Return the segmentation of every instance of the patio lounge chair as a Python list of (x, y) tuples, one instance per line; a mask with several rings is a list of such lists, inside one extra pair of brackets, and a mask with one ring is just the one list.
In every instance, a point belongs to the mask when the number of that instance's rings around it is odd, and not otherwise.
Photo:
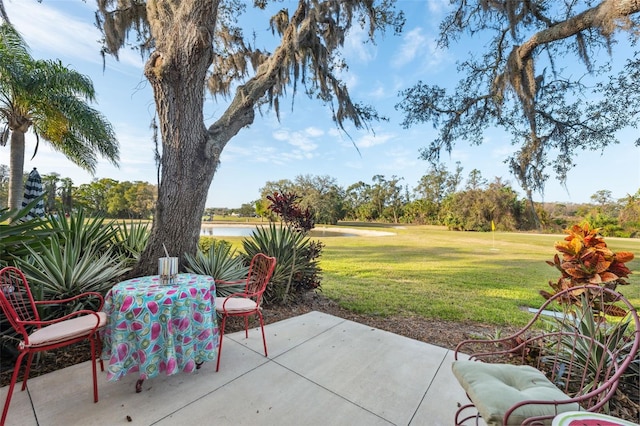
[[(560, 291), (544, 303), (525, 327), (511, 336), (492, 340), (466, 340), (457, 345), (452, 369), (471, 402), (459, 408), (454, 419), (457, 426), (481, 418), (489, 425), (549, 425), (558, 413), (570, 411), (600, 411), (614, 394), (625, 370), (633, 360), (639, 348), (640, 323), (636, 310), (631, 303), (616, 291), (595, 285), (570, 288)], [(606, 317), (605, 313), (626, 316), (623, 320)], [(468, 361), (464, 354), (470, 354)]]
[[(96, 362), (97, 353), (100, 343), (97, 331), (106, 324), (106, 315), (102, 311), (103, 297), (97, 292), (88, 292), (74, 297), (61, 300), (37, 301), (33, 299), (32, 293), (26, 278), (20, 270), (14, 267), (5, 267), (0, 272), (0, 304), (6, 318), (21, 338), (17, 348), (19, 352), (15, 364), (1, 418), (0, 425), (4, 425), (7, 416), (8, 410), (23, 358), (27, 356), (26, 366), (22, 386), (22, 391), (26, 390), (27, 382), (34, 353), (67, 346), (87, 339), (90, 340), (92, 365), (94, 402), (98, 401)], [(97, 311), (82, 309), (55, 319), (45, 321), (41, 319), (37, 308), (48, 305), (60, 305), (75, 301), (85, 297), (95, 297), (99, 304)]]
[(259, 252), (252, 258), (246, 280), (229, 282), (230, 281), (216, 281), (216, 286), (234, 285), (235, 286), (244, 282), (244, 292), (235, 293), (223, 298), (216, 298), (215, 304), (217, 313), (221, 316), (222, 320), (220, 331), (220, 340), (218, 350), (218, 357), (215, 371), (219, 370), (221, 351), (227, 317), (240, 316), (244, 317), (245, 323), (245, 335), (248, 339), (248, 317), (252, 315), (257, 315), (259, 319), (262, 335), (265, 356), (267, 356), (267, 348), (264, 330), (264, 323), (261, 308), (262, 297), (268, 283), (274, 271), (276, 263), (276, 258), (267, 256)]

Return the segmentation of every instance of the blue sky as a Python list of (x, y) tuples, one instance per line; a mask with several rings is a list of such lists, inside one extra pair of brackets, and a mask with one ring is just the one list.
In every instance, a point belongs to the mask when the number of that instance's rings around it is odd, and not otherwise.
[[(277, 120), (274, 113), (266, 110), (257, 115), (253, 125), (242, 130), (226, 147), (207, 198), (207, 207), (236, 207), (259, 198), (259, 190), (268, 181), (294, 178), (299, 175), (330, 175), (344, 188), (359, 181), (371, 184), (373, 175), (404, 177), (402, 184), (413, 189), (428, 169), (428, 163), (418, 158), (420, 150), (436, 135), (430, 123), (406, 129), (401, 128), (402, 115), (394, 109), (399, 91), (421, 80), (430, 84), (453, 85), (457, 80), (455, 62), (470, 50), (482, 49), (479, 43), (464, 43), (452, 51), (441, 51), (435, 46), (438, 24), (445, 11), (447, 0), (416, 1), (400, 0), (399, 7), (407, 11), (407, 23), (402, 35), (387, 34), (374, 45), (363, 43), (366, 34), (358, 30), (351, 33), (343, 52), (351, 67), (343, 77), (348, 84), (353, 98), (373, 105), (391, 120), (373, 124), (374, 133), (349, 129), (352, 139), (337, 131), (327, 108), (298, 94), (292, 111), (290, 98), (281, 102), (281, 121)], [(122, 50), (119, 62), (108, 56), (104, 72), (99, 42), (100, 34), (94, 25), (95, 2), (76, 0), (4, 0), (8, 15), (29, 45), (34, 58), (58, 58), (66, 65), (91, 77), (97, 92), (97, 103), (93, 106), (101, 111), (114, 126), (120, 144), (121, 156), (119, 169), (101, 159), (95, 177), (82, 170), (41, 142), (37, 156), (31, 161), (35, 138), (28, 135), (25, 172), (36, 166), (41, 174), (57, 173), (73, 180), (75, 185), (90, 182), (92, 178), (111, 178), (121, 181), (144, 181), (155, 183), (156, 175), (150, 126), (154, 113), (152, 92), (143, 75), (144, 61), (137, 52)], [(616, 199), (635, 193), (640, 187), (640, 149), (633, 146), (635, 131), (621, 131), (621, 144), (601, 152), (581, 152), (575, 161), (577, 166), (568, 176), (567, 188), (562, 187), (553, 177), (547, 183), (544, 198), (536, 193), (535, 201), (586, 202), (597, 190), (608, 189)], [(451, 172), (460, 160), (465, 178), (472, 169), (479, 169), (486, 180), (499, 176), (520, 191), (503, 162), (507, 155), (515, 150), (508, 135), (489, 131), (482, 146), (471, 147), (460, 141), (451, 154), (443, 153), (442, 160)], [(268, 15), (254, 12), (245, 22), (255, 25), (246, 34), (256, 33), (260, 37), (268, 34)], [(224, 110), (225, 102), (214, 102), (209, 95), (205, 108), (205, 124), (211, 124)], [(8, 164), (9, 149), (0, 146), (0, 164)]]

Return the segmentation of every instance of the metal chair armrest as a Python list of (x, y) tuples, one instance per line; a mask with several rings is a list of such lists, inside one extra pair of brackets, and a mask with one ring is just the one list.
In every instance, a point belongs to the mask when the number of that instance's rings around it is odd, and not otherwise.
[(46, 305), (63, 304), (67, 303), (86, 297), (96, 297), (100, 302), (99, 307), (98, 305), (97, 311), (101, 311), (104, 304), (104, 297), (100, 293), (96, 292), (87, 292), (68, 298), (64, 299), (50, 300), (37, 300), (33, 302), (37, 305)]

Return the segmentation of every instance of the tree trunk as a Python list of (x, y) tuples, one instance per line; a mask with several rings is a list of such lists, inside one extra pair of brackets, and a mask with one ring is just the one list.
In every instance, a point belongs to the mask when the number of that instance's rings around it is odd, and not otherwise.
[(207, 192), (218, 164), (219, 154), (209, 157), (205, 153), (208, 137), (203, 118), (204, 87), (207, 69), (211, 64), (213, 55), (211, 34), (206, 29), (215, 27), (215, 13), (217, 2), (198, 0), (188, 2), (190, 7), (183, 7), (178, 3), (171, 8), (163, 8), (149, 0), (147, 7), (152, 31), (158, 42), (145, 67), (145, 74), (153, 90), (162, 140), (162, 149), (160, 179), (155, 213), (149, 241), (131, 275), (145, 275), (157, 273), (157, 259), (164, 256), (164, 244), (171, 256), (183, 257), (184, 253), (195, 253), (199, 238), (201, 217), (204, 210)]
[[(229, 141), (243, 128), (253, 123), (255, 116), (254, 108), (267, 91), (276, 83), (290, 46), (285, 42), (258, 68), (256, 75), (238, 88), (229, 106), (218, 120), (207, 129), (204, 125), (203, 108), (205, 80), (213, 59), (212, 36), (216, 23), (219, 0), (147, 0), (147, 14), (156, 48), (145, 65), (145, 75), (153, 88), (162, 142), (161, 172), (155, 214), (149, 241), (130, 277), (157, 273), (157, 259), (164, 256), (163, 243), (171, 256), (180, 256), (182, 265), (185, 253), (195, 253), (200, 233), (202, 215), (204, 211), (207, 193), (218, 165), (221, 152)], [(304, 15), (304, 5), (299, 5), (283, 38), (292, 41), (298, 34), (296, 30)]]
[(526, 190), (527, 200), (528, 200), (531, 211), (532, 218), (534, 222), (535, 229), (539, 230), (542, 228), (541, 225), (539, 217), (536, 210), (534, 201), (532, 195), (532, 191), (529, 189)]
[(8, 206), (10, 210), (21, 208), (21, 205), (24, 194), (23, 181), (23, 173), (25, 150), (25, 133), (19, 130), (13, 130), (11, 134), (10, 144), (9, 185), (9, 204)]

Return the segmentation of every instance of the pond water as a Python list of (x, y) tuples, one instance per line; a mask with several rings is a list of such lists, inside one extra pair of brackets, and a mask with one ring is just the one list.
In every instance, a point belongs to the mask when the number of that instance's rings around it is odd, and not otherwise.
[[(205, 225), (201, 227), (201, 236), (228, 237), (250, 237), (255, 229), (255, 226), (243, 226)], [(309, 233), (309, 237), (315, 238), (326, 237), (337, 237), (354, 236), (355, 234), (347, 232), (340, 232), (332, 230), (330, 231), (322, 229), (314, 229)]]

